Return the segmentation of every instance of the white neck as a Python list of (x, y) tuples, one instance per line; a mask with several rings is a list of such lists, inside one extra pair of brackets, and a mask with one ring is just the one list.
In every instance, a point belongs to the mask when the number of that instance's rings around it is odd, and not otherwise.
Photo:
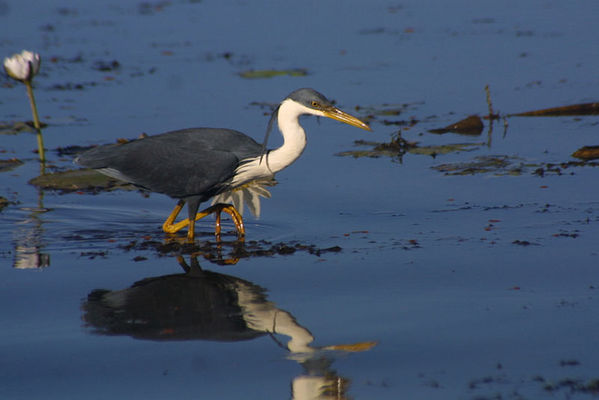
[(235, 172), (235, 175), (231, 183), (231, 187), (236, 187), (257, 179), (266, 178), (272, 178), (274, 174), (282, 170), (293, 163), (302, 153), (306, 145), (306, 137), (304, 129), (299, 125), (299, 117), (303, 114), (324, 115), (318, 111), (313, 110), (289, 99), (285, 99), (279, 107), (277, 116), (279, 129), (283, 137), (284, 141), (282, 146), (269, 152), (266, 156), (258, 156), (240, 165)]
[(283, 137), (284, 141), (282, 146), (270, 152), (267, 158), (268, 166), (272, 173), (276, 173), (282, 170), (294, 162), (302, 153), (306, 145), (306, 137), (304, 129), (299, 125), (299, 116), (303, 114), (313, 114), (314, 111), (291, 100), (287, 99), (280, 104), (277, 117), (279, 129)]

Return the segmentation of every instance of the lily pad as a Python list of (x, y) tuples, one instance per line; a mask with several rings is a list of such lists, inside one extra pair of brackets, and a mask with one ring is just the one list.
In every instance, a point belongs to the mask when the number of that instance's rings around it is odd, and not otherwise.
[(71, 170), (41, 175), (30, 180), (29, 183), (42, 189), (51, 190), (56, 190), (64, 192), (68, 192), (81, 191), (95, 193), (102, 191), (110, 191), (116, 189), (124, 189), (133, 190), (134, 186), (116, 180), (91, 169), (81, 169), (77, 170)]
[(306, 69), (297, 68), (299, 69), (277, 70), (272, 69), (262, 70), (250, 70), (244, 71), (239, 74), (242, 78), (249, 79), (264, 79), (271, 78), (279, 76), (291, 76), (293, 77), (306, 76), (308, 73)]

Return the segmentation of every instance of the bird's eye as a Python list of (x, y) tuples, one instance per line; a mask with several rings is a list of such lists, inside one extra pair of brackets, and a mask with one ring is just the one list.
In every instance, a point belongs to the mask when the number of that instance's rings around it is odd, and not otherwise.
[(320, 108), (320, 103), (316, 101), (312, 101), (311, 103), (312, 107), (316, 108)]

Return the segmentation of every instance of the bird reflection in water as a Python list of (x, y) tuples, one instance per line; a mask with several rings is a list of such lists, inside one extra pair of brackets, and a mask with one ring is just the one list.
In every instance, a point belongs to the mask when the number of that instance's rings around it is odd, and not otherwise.
[(374, 346), (374, 342), (316, 347), (309, 345), (315, 340), (309, 330), (299, 324), (289, 312), (280, 309), (272, 302), (268, 301), (264, 289), (254, 283), (232, 276), (201, 269), (196, 257), (192, 257), (189, 266), (180, 255), (177, 259), (186, 273), (142, 279), (126, 289), (112, 291), (106, 290), (93, 290), (82, 306), (85, 324), (94, 333), (104, 335), (126, 335), (140, 339), (166, 341), (189, 340), (238, 341), (253, 339), (260, 336), (269, 335), (280, 345), (275, 335), (284, 335), (290, 338), (284, 346), (291, 352), (290, 358), (300, 363), (304, 369), (305, 373), (292, 380), (293, 399), (344, 399), (350, 381), (339, 376), (331, 368), (335, 352), (355, 352), (368, 350)]

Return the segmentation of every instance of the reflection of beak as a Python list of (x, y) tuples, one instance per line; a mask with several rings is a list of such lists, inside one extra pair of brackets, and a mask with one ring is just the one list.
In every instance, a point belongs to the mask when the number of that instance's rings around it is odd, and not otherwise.
[(371, 131), (371, 129), (368, 125), (357, 118), (335, 107), (331, 106), (321, 110), (326, 117), (348, 124), (365, 130)]
[(377, 342), (372, 341), (370, 342), (362, 342), (350, 344), (342, 345), (337, 345), (327, 346), (323, 349), (329, 350), (333, 350), (351, 352), (357, 352), (368, 351), (373, 347), (377, 345)]

